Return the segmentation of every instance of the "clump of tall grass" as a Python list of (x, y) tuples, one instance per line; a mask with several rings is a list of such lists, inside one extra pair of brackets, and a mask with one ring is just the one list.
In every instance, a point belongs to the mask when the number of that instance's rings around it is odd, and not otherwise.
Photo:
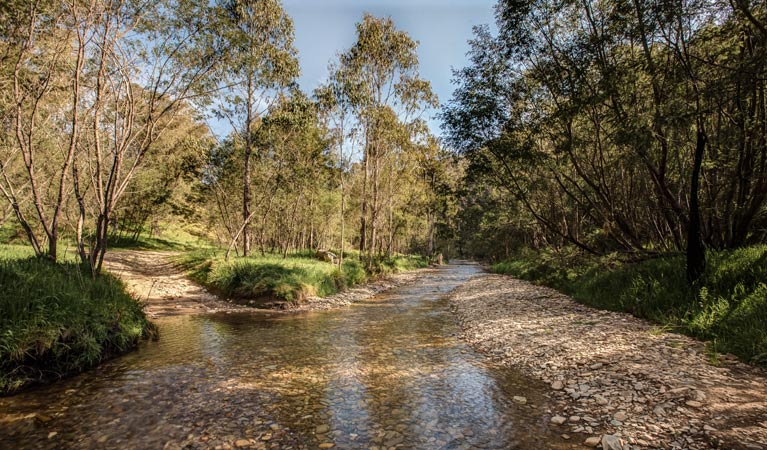
[(270, 299), (299, 303), (311, 296), (328, 296), (364, 282), (372, 277), (426, 266), (425, 258), (413, 256), (398, 256), (374, 261), (374, 264), (363, 264), (357, 258), (349, 257), (344, 259), (342, 271), (335, 265), (315, 259), (313, 252), (303, 252), (286, 257), (279, 255), (258, 255), (246, 258), (235, 258), (225, 261), (219, 252), (205, 251), (187, 253), (177, 260), (185, 267), (192, 278), (227, 298), (244, 301)]
[(0, 393), (7, 394), (33, 383), (57, 378), (82, 371), (107, 358), (134, 348), (140, 340), (154, 331), (144, 314), (141, 305), (126, 292), (122, 283), (111, 275), (105, 274), (94, 279), (76, 263), (55, 263), (41, 258), (10, 256), (8, 251), (0, 259)]

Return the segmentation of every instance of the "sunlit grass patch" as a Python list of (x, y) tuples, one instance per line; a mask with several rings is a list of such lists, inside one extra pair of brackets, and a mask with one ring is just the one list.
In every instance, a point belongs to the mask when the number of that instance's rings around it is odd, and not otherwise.
[(212, 248), (212, 244), (204, 237), (205, 232), (190, 225), (186, 226), (174, 223), (162, 223), (159, 228), (159, 232), (155, 234), (150, 234), (148, 230), (145, 230), (137, 236), (129, 234), (124, 235), (119, 233), (111, 235), (108, 242), (110, 248), (117, 249), (182, 251), (189, 251)]
[(178, 260), (187, 270), (192, 278), (229, 298), (246, 301), (260, 299), (273, 299), (291, 302), (300, 302), (311, 296), (328, 296), (367, 281), (370, 277), (382, 274), (404, 271), (426, 266), (425, 258), (413, 256), (397, 256), (377, 261), (369, 269), (357, 259), (348, 257), (344, 259), (342, 271), (336, 265), (316, 259), (313, 252), (303, 252), (286, 257), (271, 254), (254, 256), (245, 258), (234, 257), (226, 261), (220, 251), (197, 251), (181, 256)]
[(122, 353), (132, 348), (152, 331), (139, 303), (127, 294), (122, 283), (110, 275), (103, 275), (94, 279), (76, 263), (54, 263), (43, 258), (25, 257), (19, 252), (5, 248), (0, 261), (0, 393), (8, 393), (32, 383), (51, 379), (82, 371), (113, 355)]

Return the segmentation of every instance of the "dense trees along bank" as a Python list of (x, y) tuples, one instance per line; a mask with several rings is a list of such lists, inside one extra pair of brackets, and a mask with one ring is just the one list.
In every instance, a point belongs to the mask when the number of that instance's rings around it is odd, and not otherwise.
[[(617, 252), (639, 258), (670, 252), (688, 251), (690, 278), (697, 278), (702, 268), (702, 248), (729, 249), (764, 241), (767, 230), (767, 118), (765, 102), (765, 70), (767, 47), (764, 4), (759, 2), (659, 2), (618, 0), (597, 2), (501, 1), (497, 7), (499, 32), (495, 36), (485, 27), (477, 28), (470, 48), (471, 65), (456, 72), (457, 88), (443, 115), (450, 142), (470, 160), (472, 174), (497, 190), (488, 201), (501, 200), (510, 216), (486, 216), (485, 235), (506, 242), (510, 247), (572, 245), (587, 253), (599, 255)], [(502, 222), (504, 228), (494, 235), (494, 224)], [(480, 202), (481, 190), (471, 198)]]
[(714, 342), (714, 348), (762, 360), (767, 353), (767, 297), (764, 280), (767, 228), (767, 108), (765, 101), (767, 50), (767, 11), (764, 2), (606, 0), (597, 2), (543, 1), (499, 1), (496, 11), (498, 33), (479, 26), (471, 43), (470, 65), (455, 72), (457, 90), (442, 112), (448, 141), (464, 155), (469, 164), (459, 231), (466, 246), (481, 256), (512, 260), (496, 266), (497, 270), (545, 283), (574, 294), (582, 302), (645, 316)]
[[(308, 248), (361, 249), (369, 259), (399, 252), (434, 251), (436, 223), (444, 217), (435, 192), (452, 169), (452, 160), (429, 132), (421, 116), (425, 107), (437, 105), (428, 82), (418, 77), (417, 44), (390, 20), (366, 15), (358, 25), (357, 42), (332, 63), (330, 81), (315, 93), (302, 93), (294, 84), (299, 71), (292, 24), (278, 1), (157, 2), (147, 9), (127, 0), (118, 2), (17, 2), (4, 7), (3, 16), (11, 26), (3, 30), (3, 78), (2, 193), (7, 203), (2, 226), (16, 229), (37, 254), (59, 260), (62, 240), (74, 242), (80, 258), (98, 272), (111, 239), (137, 239), (153, 224), (182, 220), (236, 255), (282, 253)], [(213, 136), (210, 123), (222, 138)]]

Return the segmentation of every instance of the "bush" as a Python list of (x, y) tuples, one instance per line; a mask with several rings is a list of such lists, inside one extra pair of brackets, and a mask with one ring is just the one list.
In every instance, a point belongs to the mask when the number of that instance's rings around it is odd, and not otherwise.
[(140, 304), (126, 293), (123, 284), (112, 276), (106, 274), (94, 279), (76, 263), (57, 264), (46, 260), (32, 257), (11, 259), (6, 254), (0, 261), (0, 393), (8, 393), (33, 383), (61, 377), (82, 371), (109, 357), (130, 350), (153, 331), (143, 312)]
[(279, 255), (254, 256), (246, 258), (233, 258), (225, 262), (220, 252), (200, 251), (187, 254), (177, 260), (185, 267), (191, 278), (218, 293), (230, 299), (247, 301), (264, 300), (279, 300), (298, 303), (313, 295), (322, 297), (334, 294), (348, 288), (365, 282), (372, 276), (413, 269), (426, 266), (426, 258), (411, 256), (399, 256), (375, 261), (371, 268), (367, 268), (358, 259), (348, 258), (344, 260), (343, 271), (339, 271), (336, 265), (314, 259), (314, 252), (301, 252), (285, 258)]
[(579, 302), (602, 309), (628, 312), (698, 338), (711, 341), (711, 350), (735, 354), (744, 360), (767, 365), (767, 259), (767, 246), (756, 246), (732, 251), (709, 252), (706, 273), (695, 287), (690, 287), (685, 280), (685, 260), (683, 256), (662, 257), (638, 263), (620, 263), (610, 259), (572, 264), (563, 261), (557, 264), (548, 256), (533, 257), (529, 253), (518, 259), (493, 265), (493, 271), (512, 275), (562, 290)]

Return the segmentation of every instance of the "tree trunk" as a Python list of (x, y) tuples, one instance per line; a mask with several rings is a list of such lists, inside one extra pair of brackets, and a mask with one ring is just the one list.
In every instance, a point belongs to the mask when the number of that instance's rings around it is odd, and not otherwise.
[(687, 280), (691, 284), (698, 280), (705, 270), (706, 264), (705, 248), (702, 239), (700, 209), (699, 204), (699, 185), (701, 169), (707, 138), (701, 119), (698, 119), (698, 126), (691, 183), (690, 202), (690, 216), (688, 232), (688, 239), (686, 256), (687, 258)]
[(251, 235), (249, 222), (251, 215), (251, 194), (250, 190), (251, 170), (252, 140), (252, 126), (253, 116), (252, 112), (253, 104), (253, 93), (252, 78), (249, 77), (247, 91), (247, 114), (245, 126), (244, 172), (243, 175), (243, 223), (242, 235), (243, 243), (243, 257), (250, 256)]
[(340, 251), (338, 261), (339, 270), (343, 272), (343, 262), (345, 247), (345, 186), (342, 177), (341, 186), (341, 214), (340, 247)]
[(434, 219), (434, 215), (430, 208), (427, 213), (428, 227), (428, 245), (427, 252), (429, 257), (432, 257), (434, 253), (434, 232), (435, 228)]
[(248, 257), (250, 254), (250, 227), (247, 219), (251, 216), (250, 206), (251, 202), (250, 182), (251, 176), (250, 158), (251, 152), (248, 143), (246, 145), (244, 160), (243, 189), (243, 211), (242, 215), (243, 219), (243, 230), (242, 234), (243, 244), (243, 256)]
[(378, 225), (379, 219), (378, 215), (380, 207), (379, 202), (379, 153), (378, 142), (376, 139), (376, 143), (373, 161), (372, 184), (373, 191), (372, 196), (371, 219), (371, 236), (369, 244), (368, 242), (369, 254), (369, 260), (372, 264), (374, 254), (379, 247), (380, 249), (380, 244), (378, 241)]
[(360, 254), (359, 256), (362, 261), (366, 247), (367, 223), (367, 187), (368, 181), (369, 159), (369, 136), (366, 135), (366, 140), (363, 158), (364, 170), (363, 177), (361, 209), (360, 228), (360, 239), (359, 248)]

